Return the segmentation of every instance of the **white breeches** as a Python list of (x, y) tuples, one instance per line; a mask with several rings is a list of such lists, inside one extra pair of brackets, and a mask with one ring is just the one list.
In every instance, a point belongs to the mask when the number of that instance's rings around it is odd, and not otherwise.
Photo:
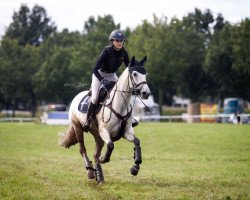
[[(92, 92), (91, 101), (93, 104), (97, 104), (98, 102), (99, 91), (101, 86), (101, 82), (99, 80), (94, 74), (93, 72), (92, 77), (91, 90)], [(100, 75), (105, 79), (110, 81), (115, 82), (119, 79), (118, 78), (116, 74), (117, 73), (108, 73), (102, 72), (99, 70)]]

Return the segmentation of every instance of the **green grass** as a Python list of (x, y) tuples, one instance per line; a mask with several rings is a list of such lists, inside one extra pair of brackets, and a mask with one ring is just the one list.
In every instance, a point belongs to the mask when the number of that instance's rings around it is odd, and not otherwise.
[[(56, 144), (58, 139), (57, 133), (68, 128), (61, 126), (49, 126), (30, 123), (0, 123), (0, 199), (250, 199), (250, 125), (216, 124), (195, 124), (173, 123), (141, 123), (135, 130), (141, 141), (143, 157), (143, 162), (138, 176), (134, 177), (128, 172), (133, 163), (133, 144), (122, 139), (115, 143), (115, 148), (112, 155), (110, 163), (104, 164), (103, 169), (106, 183), (98, 186), (94, 180), (88, 180), (77, 145), (68, 150), (66, 150)], [(89, 133), (85, 137), (86, 146), (89, 156), (92, 160), (94, 145), (93, 137)]]

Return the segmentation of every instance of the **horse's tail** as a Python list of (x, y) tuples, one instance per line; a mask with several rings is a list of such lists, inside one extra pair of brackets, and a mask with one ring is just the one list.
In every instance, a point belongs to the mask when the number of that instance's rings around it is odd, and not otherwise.
[(76, 144), (77, 143), (78, 143), (75, 133), (74, 129), (72, 125), (70, 125), (70, 126), (66, 133), (64, 133), (60, 134), (59, 143), (58, 141), (59, 145), (60, 145), (66, 148), (67, 149), (71, 147), (71, 146)]

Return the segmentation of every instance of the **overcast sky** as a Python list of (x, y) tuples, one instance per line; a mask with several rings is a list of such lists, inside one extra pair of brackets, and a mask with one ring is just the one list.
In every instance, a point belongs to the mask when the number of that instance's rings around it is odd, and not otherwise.
[(82, 31), (84, 23), (91, 16), (97, 17), (98, 15), (103, 16), (109, 14), (113, 16), (116, 24), (120, 23), (123, 30), (127, 27), (133, 28), (142, 23), (142, 20), (146, 19), (151, 22), (154, 14), (159, 17), (164, 16), (171, 18), (175, 16), (179, 18), (189, 13), (194, 11), (194, 8), (198, 8), (203, 11), (208, 8), (210, 9), (215, 17), (219, 12), (223, 15), (225, 19), (233, 23), (238, 22), (247, 17), (250, 18), (250, 0), (63, 0), (0, 0), (0, 36), (2, 36), (12, 20), (12, 18), (14, 11), (18, 11), (22, 3), (26, 4), (31, 9), (36, 4), (37, 4), (45, 8), (49, 17), (55, 22), (59, 31), (66, 27), (71, 31), (76, 31), (74, 30)]

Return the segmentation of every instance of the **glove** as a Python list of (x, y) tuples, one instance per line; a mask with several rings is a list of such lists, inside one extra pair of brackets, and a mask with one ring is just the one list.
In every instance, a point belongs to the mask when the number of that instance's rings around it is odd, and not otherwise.
[(101, 82), (104, 87), (107, 88), (108, 84), (109, 86), (110, 81), (106, 80), (108, 79), (103, 79)]

